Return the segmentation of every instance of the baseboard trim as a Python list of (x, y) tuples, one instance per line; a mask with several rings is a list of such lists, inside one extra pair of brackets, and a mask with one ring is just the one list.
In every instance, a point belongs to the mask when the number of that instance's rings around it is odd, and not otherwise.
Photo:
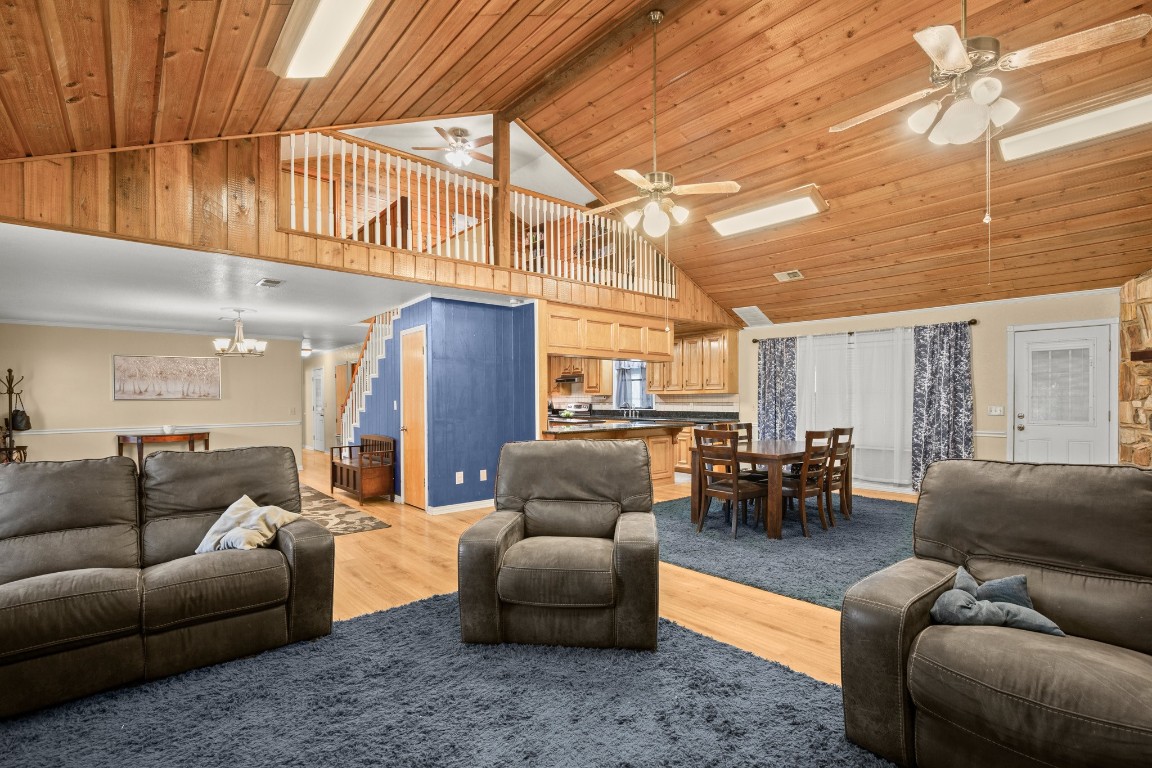
[(481, 500), (450, 505), (436, 506), (428, 506), (425, 510), (426, 514), (436, 515), (467, 511), (493, 506), (493, 501), (488, 499)]

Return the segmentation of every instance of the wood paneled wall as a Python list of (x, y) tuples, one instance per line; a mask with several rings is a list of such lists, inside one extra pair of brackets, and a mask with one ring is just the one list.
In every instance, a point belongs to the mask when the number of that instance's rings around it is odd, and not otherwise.
[(328, 237), (285, 232), (278, 229), (277, 180), (280, 165), (278, 137), (257, 137), (163, 146), (107, 153), (81, 154), (68, 157), (0, 163), (0, 218), (18, 223), (303, 264), (424, 283), (543, 299), (590, 308), (668, 318), (693, 326), (737, 326), (738, 322), (682, 273), (679, 277), (679, 298), (671, 301), (638, 293), (574, 282), (493, 266), (395, 250)]

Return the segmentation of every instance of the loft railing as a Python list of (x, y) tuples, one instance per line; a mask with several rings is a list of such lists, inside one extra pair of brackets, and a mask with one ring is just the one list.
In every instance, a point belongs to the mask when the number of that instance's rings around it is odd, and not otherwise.
[(507, 260), (496, 258), (492, 228), (494, 181), (335, 132), (305, 132), (281, 137), (280, 225), (285, 229), (486, 264), (507, 264), (516, 270), (670, 298), (677, 297), (677, 270), (654, 245), (616, 219), (586, 213), (586, 208), (520, 188), (509, 188), (510, 250)]
[(309, 132), (283, 136), (280, 154), (285, 167), (280, 192), (282, 224), (288, 229), (481, 263), (494, 264), (491, 225), (492, 182), (344, 136), (323, 132)]
[(663, 297), (676, 298), (677, 270), (654, 245), (617, 219), (587, 213), (585, 208), (519, 188), (511, 188), (509, 197), (513, 224), (511, 241), (512, 265), (515, 269)]

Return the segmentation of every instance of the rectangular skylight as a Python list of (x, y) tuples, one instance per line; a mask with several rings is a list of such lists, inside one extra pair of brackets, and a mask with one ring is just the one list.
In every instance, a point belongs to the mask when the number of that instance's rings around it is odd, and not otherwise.
[(317, 78), (327, 76), (370, 5), (372, 0), (294, 0), (268, 64), (268, 69), (285, 78)]
[(720, 235), (725, 236), (736, 234), (818, 214), (828, 209), (828, 205), (813, 183), (787, 193), (778, 202), (762, 205), (734, 214), (720, 214), (706, 217)]
[(1152, 94), (1151, 94), (1046, 125), (998, 140), (1001, 154), (1005, 160), (1013, 160), (1022, 158), (1152, 123)]

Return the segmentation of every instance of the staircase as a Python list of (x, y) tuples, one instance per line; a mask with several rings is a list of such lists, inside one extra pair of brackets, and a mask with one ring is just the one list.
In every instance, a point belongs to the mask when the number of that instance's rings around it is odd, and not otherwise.
[(355, 429), (359, 427), (361, 415), (365, 412), (367, 398), (372, 392), (373, 383), (379, 376), (380, 362), (385, 356), (386, 342), (393, 337), (393, 323), (400, 315), (400, 308), (384, 311), (372, 319), (355, 368), (354, 377), (344, 402), (340, 405), (339, 418), (341, 426), (339, 438), (340, 445), (349, 445), (354, 443)]

